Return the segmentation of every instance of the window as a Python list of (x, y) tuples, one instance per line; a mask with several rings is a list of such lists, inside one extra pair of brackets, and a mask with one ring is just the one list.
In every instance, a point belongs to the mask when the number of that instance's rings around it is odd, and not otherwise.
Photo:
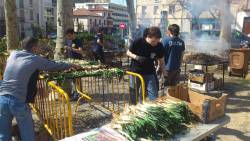
[(20, 10), (20, 22), (25, 22), (24, 10)]
[(24, 8), (24, 1), (23, 0), (19, 0), (19, 8)]
[(175, 5), (169, 5), (169, 14), (174, 14), (175, 12)]
[(99, 25), (101, 25), (101, 20), (99, 18)]
[(37, 14), (36, 17), (37, 23), (39, 23), (39, 14)]
[(89, 22), (90, 22), (91, 25), (92, 23), (92, 19), (91, 18)]
[(30, 20), (33, 20), (33, 10), (30, 10)]
[(95, 19), (94, 25), (97, 25), (97, 19)]
[(154, 6), (154, 14), (158, 14), (157, 13), (159, 7), (158, 6)]
[(145, 16), (146, 12), (147, 7), (146, 6), (142, 6), (142, 12), (141, 12), (143, 16), (144, 14)]
[(104, 25), (106, 25), (106, 20), (104, 20)]
[(159, 0), (154, 0), (155, 3), (159, 3)]
[(33, 0), (29, 0), (29, 4), (32, 8), (33, 4)]

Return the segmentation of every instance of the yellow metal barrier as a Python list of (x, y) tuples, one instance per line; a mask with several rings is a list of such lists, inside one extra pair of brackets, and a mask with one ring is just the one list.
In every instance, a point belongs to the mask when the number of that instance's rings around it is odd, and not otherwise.
[(140, 81), (141, 85), (141, 89), (142, 93), (141, 91), (142, 95), (142, 104), (145, 100), (145, 90), (146, 90), (145, 86), (145, 82), (143, 78), (140, 74), (128, 71), (126, 71), (126, 74), (133, 76), (136, 78), (137, 77)]
[(34, 104), (31, 106), (34, 112), (38, 113), (37, 114), (44, 123), (44, 126), (47, 130), (52, 136), (55, 140), (62, 139), (73, 135), (72, 122), (72, 114), (71, 107), (69, 99), (68, 94), (63, 91), (60, 87), (56, 86), (54, 82), (47, 82), (43, 80), (39, 80), (38, 84), (38, 93)]
[[(139, 74), (132, 72), (126, 71), (125, 75), (121, 77), (117, 76), (113, 75), (115, 76), (108, 78), (92, 76), (94, 77), (84, 77), (75, 79), (76, 88), (78, 93), (80, 94), (80, 98), (78, 99), (75, 111), (77, 112), (77, 107), (79, 107), (80, 101), (83, 100), (90, 102), (94, 102), (101, 103), (103, 107), (104, 107), (110, 110), (115, 113), (119, 113), (123, 110), (125, 106), (131, 104), (130, 93), (130, 83), (131, 79), (138, 79), (140, 84), (141, 99), (139, 100), (140, 97), (137, 91), (135, 92), (136, 94), (136, 102), (140, 101), (143, 103), (145, 100), (145, 83), (143, 77)], [(133, 75), (133, 78), (129, 77)]]
[(85, 77), (76, 79), (76, 89), (80, 96), (80, 97), (76, 103), (75, 112), (73, 115), (71, 108), (71, 105), (68, 94), (62, 89), (53, 82), (47, 82), (43, 79), (39, 80), (38, 85), (38, 93), (34, 104), (31, 105), (33, 111), (37, 113), (37, 114), (43, 122), (44, 126), (54, 139), (57, 140), (65, 138), (73, 135), (72, 115), (78, 116), (77, 109), (80, 105), (80, 101), (84, 100), (90, 103), (93, 102), (102, 104), (102, 106), (110, 110), (114, 113), (118, 113), (122, 111), (126, 106), (130, 104), (130, 92), (129, 88), (131, 76), (139, 79), (141, 87), (140, 86), (142, 97), (142, 102), (146, 101), (145, 100), (145, 84), (142, 76), (138, 74), (131, 72), (127, 72), (123, 77), (114, 76), (110, 78), (96, 77)]

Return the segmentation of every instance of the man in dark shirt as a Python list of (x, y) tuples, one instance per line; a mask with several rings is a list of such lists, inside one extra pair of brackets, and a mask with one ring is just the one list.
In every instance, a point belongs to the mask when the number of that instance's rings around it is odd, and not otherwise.
[(82, 59), (83, 56), (82, 55), (83, 52), (82, 51), (83, 46), (81, 41), (78, 39), (76, 37), (75, 33), (73, 29), (67, 29), (65, 34), (66, 38), (65, 47), (66, 50), (65, 51), (66, 58), (81, 59)]
[(178, 25), (174, 24), (170, 25), (168, 28), (167, 35), (169, 36), (167, 37), (163, 40), (163, 45), (165, 49), (165, 70), (166, 70), (164, 78), (165, 78), (165, 86), (176, 86), (179, 80), (180, 70), (182, 60), (185, 47), (184, 41), (179, 38), (179, 33), (180, 29)]
[[(81, 40), (77, 39), (75, 34), (74, 29), (69, 28), (69, 29), (66, 30), (65, 35), (66, 39), (65, 46), (65, 58), (78, 59), (82, 59), (83, 57), (83, 52), (82, 50), (83, 46)], [(79, 96), (76, 89), (75, 82), (71, 80), (64, 80), (64, 84), (66, 88), (68, 93), (70, 93), (71, 100), (77, 100)]]
[[(136, 39), (132, 44), (127, 52), (127, 55), (132, 59), (130, 67), (131, 71), (138, 73), (143, 77), (145, 82), (146, 88), (146, 93), (150, 101), (151, 100), (155, 100), (158, 96), (157, 79), (156, 75), (156, 71), (163, 72), (164, 68), (164, 50), (163, 46), (160, 42), (161, 34), (160, 29), (157, 27), (151, 27), (147, 29), (143, 38)], [(133, 104), (136, 104), (136, 98), (135, 94), (131, 91), (131, 100)], [(157, 70), (155, 67), (154, 61), (158, 59), (158, 63)], [(132, 86), (133, 85), (132, 83), (131, 87), (137, 87), (138, 89), (138, 86)]]
[(103, 47), (104, 49), (104, 38), (103, 31), (102, 29), (98, 29), (98, 32), (95, 36), (95, 41), (91, 49), (94, 56), (95, 61), (100, 61), (101, 63), (105, 63), (104, 54)]
[(35, 54), (40, 52), (40, 47), (38, 47), (38, 40), (28, 37), (22, 41), (22, 45), (23, 50), (19, 51), (13, 51), (8, 58), (2, 82), (0, 86), (0, 141), (11, 141), (11, 123), (14, 116), (16, 118), (21, 135), (21, 141), (35, 141), (34, 127), (31, 112), (28, 103), (34, 101), (34, 93), (30, 88), (36, 92), (36, 88), (30, 87), (30, 82), (35, 83), (34, 86), (36, 86), (36, 80), (38, 79), (33, 77), (38, 77), (38, 71), (56, 71), (65, 70), (75, 66), (67, 64), (50, 61)]

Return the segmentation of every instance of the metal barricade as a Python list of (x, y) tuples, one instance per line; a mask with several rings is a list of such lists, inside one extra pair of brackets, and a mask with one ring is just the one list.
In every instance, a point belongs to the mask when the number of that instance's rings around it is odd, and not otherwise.
[[(131, 92), (135, 93), (136, 95), (136, 101), (139, 102), (143, 103), (145, 100), (145, 83), (143, 77), (139, 74), (127, 71), (126, 71), (125, 75), (121, 76), (113, 76), (108, 78), (102, 77), (97, 77), (95, 76), (91, 77), (87, 77), (77, 78), (75, 81), (77, 89), (77, 92), (81, 95), (79, 99), (78, 100), (77, 105), (75, 111), (77, 111), (77, 107), (79, 106), (80, 102), (80, 100), (84, 100), (90, 102), (95, 102), (100, 104), (104, 107), (110, 110), (115, 113), (118, 113), (122, 111), (127, 105), (131, 104)], [(140, 86), (133, 91), (131, 91), (130, 87), (131, 83), (131, 79), (136, 79), (140, 80), (136, 83), (141, 83), (137, 86)], [(140, 91), (136, 90), (136, 89), (140, 89)]]
[(39, 80), (38, 85), (37, 83), (38, 89), (38, 91), (37, 96), (35, 100), (35, 103), (31, 105), (32, 109), (38, 116), (41, 120), (43, 122), (44, 126), (51, 136), (56, 140), (65, 138), (73, 135), (72, 122), (72, 115), (71, 106), (68, 95), (67, 93), (53, 82), (48, 82), (48, 83), (44, 80)]
[[(94, 77), (84, 77), (75, 79), (76, 84), (76, 88), (80, 96), (76, 104), (70, 102), (68, 94), (59, 86), (58, 87), (54, 81), (47, 82), (43, 79), (39, 80), (38, 85), (38, 91), (36, 99), (34, 104), (31, 104), (32, 110), (36, 113), (43, 123), (46, 129), (53, 138), (55, 140), (64, 139), (62, 138), (73, 136), (75, 129), (73, 129), (73, 122), (72, 118), (77, 118), (71, 116), (78, 116), (77, 112), (77, 107), (81, 106), (81, 100), (84, 100), (91, 104), (92, 102), (96, 104), (100, 103), (103, 107), (115, 113), (121, 112), (124, 108), (130, 104), (130, 80), (136, 78), (140, 81), (141, 97), (141, 102), (145, 102), (145, 84), (142, 76), (138, 74), (131, 72), (127, 71), (125, 75), (119, 77), (117, 76), (113, 76), (108, 78), (100, 77), (92, 76)], [(74, 104), (75, 108), (75, 114), (71, 109)], [(137, 92), (137, 101), (139, 98)], [(135, 77), (133, 78), (129, 76)]]

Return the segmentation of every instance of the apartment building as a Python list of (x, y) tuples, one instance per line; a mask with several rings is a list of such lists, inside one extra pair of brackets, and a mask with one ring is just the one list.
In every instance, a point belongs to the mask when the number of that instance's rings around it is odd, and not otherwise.
[(110, 0), (74, 0), (75, 3), (109, 3), (112, 1)]
[(48, 33), (51, 32), (55, 32), (56, 30), (56, 19), (57, 15), (56, 6), (56, 0), (38, 0), (39, 2), (37, 9), (38, 9), (37, 22), (40, 27), (41, 28), (42, 28), (44, 32)]
[(74, 25), (75, 31), (76, 31), (83, 32), (81, 31), (95, 32), (99, 28), (103, 28), (107, 32), (111, 32), (113, 27), (113, 20), (111, 17), (112, 11), (109, 10), (102, 7), (98, 7), (94, 8), (88, 9), (83, 8), (79, 8), (73, 11), (74, 19)]
[(137, 0), (136, 6), (137, 22), (139, 24), (143, 26), (158, 26), (162, 28), (162, 31), (166, 29), (167, 25), (172, 24), (176, 24), (180, 25), (182, 33), (183, 32), (189, 32), (193, 29), (214, 29), (219, 28), (218, 25), (218, 19), (215, 18), (213, 14), (217, 12), (218, 11), (204, 11), (197, 16), (189, 11), (189, 10), (186, 5), (186, 0)]
[(22, 38), (26, 36), (32, 36), (33, 34), (33, 29), (34, 25), (38, 22), (36, 18), (35, 18), (38, 13), (38, 10), (36, 8), (38, 4), (38, 1), (34, 0), (16, 0), (17, 14), (19, 25), (19, 32)]
[(116, 28), (118, 28), (120, 23), (123, 23), (128, 24), (129, 20), (128, 14), (127, 7), (123, 5), (117, 4), (106, 2), (104, 3), (75, 3), (75, 8), (78, 9), (78, 8), (93, 9), (98, 7), (102, 7), (111, 11), (112, 11), (112, 12), (111, 18), (113, 18), (113, 26)]
[(235, 3), (233, 3), (234, 5), (230, 7), (233, 8), (233, 13), (235, 17), (234, 27), (238, 30), (243, 32), (249, 35), (250, 35), (250, 0), (236, 0), (232, 1)]
[[(56, 0), (16, 0), (17, 14), (19, 29), (20, 37), (22, 38), (27, 36), (31, 36), (35, 33), (37, 34), (37, 29), (42, 29), (42, 30), (44, 34), (46, 30), (51, 29), (56, 29)], [(0, 36), (6, 35), (5, 34), (5, 28), (4, 9), (4, 5), (3, 1), (5, 0), (0, 0)]]

